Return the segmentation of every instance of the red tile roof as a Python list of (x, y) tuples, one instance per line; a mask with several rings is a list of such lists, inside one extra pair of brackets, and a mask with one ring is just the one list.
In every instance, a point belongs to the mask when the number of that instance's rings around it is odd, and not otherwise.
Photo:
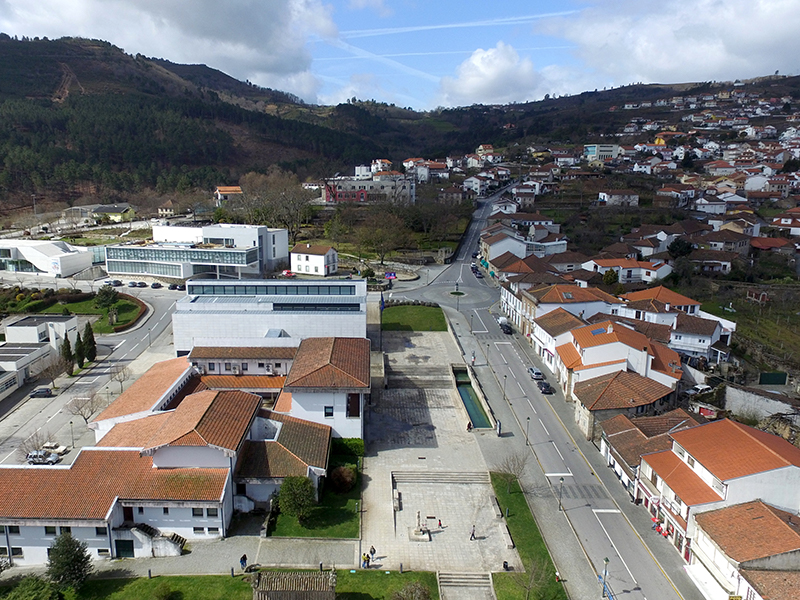
[(333, 246), (301, 244), (297, 244), (291, 251), (292, 254), (301, 254), (318, 255), (322, 256), (326, 255), (329, 251), (333, 250)]
[(738, 570), (746, 580), (752, 585), (763, 600), (800, 600), (800, 571), (776, 571), (745, 569)]
[(723, 481), (791, 466), (800, 467), (800, 449), (779, 437), (727, 419), (723, 419), (673, 434), (672, 438), (714, 475)]
[(357, 388), (368, 389), (370, 385), (370, 341), (365, 338), (306, 338), (301, 343), (285, 384), (285, 388)]
[(201, 377), (202, 382), (210, 389), (233, 389), (250, 390), (254, 389), (263, 390), (279, 390), (283, 387), (286, 378), (282, 376), (256, 375), (206, 375)]
[(138, 451), (91, 449), (83, 448), (71, 466), (38, 468), (18, 467), (3, 469), (0, 479), (0, 512), (5, 520), (22, 519), (88, 519), (105, 520), (109, 510), (116, 500), (176, 501), (220, 501), (224, 492), (228, 475), (228, 469), (197, 468), (153, 469), (152, 458), (140, 456)]
[(535, 323), (551, 336), (555, 337), (573, 329), (584, 325), (584, 321), (560, 307), (533, 320)]
[(275, 358), (286, 359), (292, 359), (296, 355), (297, 347), (194, 347), (189, 355), (189, 359), (271, 359)]
[(700, 302), (677, 293), (663, 286), (656, 287), (628, 293), (621, 297), (629, 301), (645, 299), (653, 299), (658, 300), (664, 303), (668, 303), (673, 306), (700, 305)]
[[(686, 505), (693, 506), (719, 501), (723, 499), (675, 454), (671, 450), (668, 450), (642, 456), (642, 460), (651, 466), (656, 473), (678, 496)], [(699, 426), (691, 429), (697, 429), (703, 426)]]
[(624, 371), (617, 372), (575, 383), (573, 395), (589, 410), (627, 409), (651, 404), (673, 392), (670, 388), (650, 379), (637, 374)]
[(619, 342), (637, 350), (648, 350), (651, 344), (649, 339), (642, 334), (621, 324), (610, 321), (607, 321), (574, 329), (571, 334), (579, 347), (586, 348)]

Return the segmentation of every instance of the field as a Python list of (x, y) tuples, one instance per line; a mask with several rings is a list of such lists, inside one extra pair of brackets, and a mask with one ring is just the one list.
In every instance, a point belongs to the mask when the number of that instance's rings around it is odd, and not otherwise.
[(413, 306), (394, 306), (386, 308), (382, 314), (382, 329), (388, 331), (446, 331), (447, 327), (443, 312), (439, 307)]

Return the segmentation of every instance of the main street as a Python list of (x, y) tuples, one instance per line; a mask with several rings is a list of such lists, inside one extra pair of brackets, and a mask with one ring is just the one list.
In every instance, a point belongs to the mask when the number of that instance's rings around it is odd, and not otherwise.
[[(592, 445), (583, 442), (583, 449), (575, 442), (579, 433), (553, 375), (533, 354), (527, 341), (519, 336), (502, 334), (496, 320), (499, 291), (495, 283), (475, 278), (470, 269), (471, 255), (476, 250), (480, 230), (485, 227), (493, 198), (488, 198), (477, 211), (456, 259), (432, 278), (429, 285), (400, 284), (392, 293), (392, 297), (432, 301), (458, 312), (451, 323), (468, 362), (472, 360), (480, 372), (494, 379), (485, 388), (498, 390), (488, 399), (497, 415), (509, 414), (501, 429), (509, 432), (507, 454), (515, 454), (520, 448), (529, 454), (548, 482), (553, 505), (564, 509), (557, 512), (570, 526), (582, 550), (585, 562), (595, 578), (607, 571), (607, 582), (616, 597), (658, 600), (701, 598), (699, 592), (675, 566), (681, 564), (676, 550), (672, 549), (673, 568), (668, 576), (642, 539), (649, 530), (637, 533), (619, 503), (622, 487), (611, 492), (595, 471), (584, 452), (598, 452)], [(531, 364), (541, 369), (556, 391), (555, 395), (543, 396), (526, 370)], [(562, 540), (549, 538), (548, 545), (552, 548)], [(625, 510), (645, 511), (631, 505)], [(457, 285), (463, 296), (453, 295)], [(681, 584), (681, 592), (677, 591), (675, 579)]]

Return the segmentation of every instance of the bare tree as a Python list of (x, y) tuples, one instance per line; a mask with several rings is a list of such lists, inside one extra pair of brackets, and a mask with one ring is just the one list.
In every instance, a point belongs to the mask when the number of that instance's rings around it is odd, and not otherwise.
[(86, 394), (72, 399), (66, 406), (67, 410), (73, 415), (81, 417), (87, 425), (93, 415), (107, 405), (106, 400), (101, 395), (97, 389), (92, 389)]
[(123, 390), (123, 383), (129, 379), (132, 374), (130, 368), (126, 366), (117, 364), (111, 367), (111, 379), (120, 382), (120, 394)]
[(530, 599), (532, 592), (536, 598), (542, 597), (540, 593), (546, 588), (550, 577), (554, 574), (546, 559), (540, 558), (535, 558), (526, 565), (525, 572), (514, 572), (512, 579), (515, 584), (522, 588), (525, 592), (525, 600)]
[(46, 359), (39, 371), (38, 375), (47, 379), (51, 382), (51, 386), (55, 389), (55, 379), (67, 371), (68, 363), (60, 353), (53, 355)]
[[(507, 484), (507, 493), (511, 494), (511, 486), (515, 479), (519, 481), (524, 472), (530, 455), (526, 453), (520, 453), (516, 454), (509, 454), (503, 460), (495, 469), (500, 476)], [(522, 485), (520, 481), (520, 489), (522, 489)]]
[(18, 455), (21, 459), (25, 459), (29, 453), (42, 449), (45, 443), (50, 441), (50, 431), (44, 431), (40, 429), (36, 431), (23, 441), (20, 445), (17, 450)]

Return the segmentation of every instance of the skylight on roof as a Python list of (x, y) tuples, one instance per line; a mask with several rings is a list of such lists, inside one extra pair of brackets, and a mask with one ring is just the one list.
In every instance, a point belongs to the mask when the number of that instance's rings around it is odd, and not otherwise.
[(562, 296), (566, 299), (573, 299), (573, 294), (570, 292), (565, 292)]
[(592, 336), (593, 335), (597, 335), (601, 334), (606, 333), (606, 329), (604, 328), (598, 328), (591, 331)]

